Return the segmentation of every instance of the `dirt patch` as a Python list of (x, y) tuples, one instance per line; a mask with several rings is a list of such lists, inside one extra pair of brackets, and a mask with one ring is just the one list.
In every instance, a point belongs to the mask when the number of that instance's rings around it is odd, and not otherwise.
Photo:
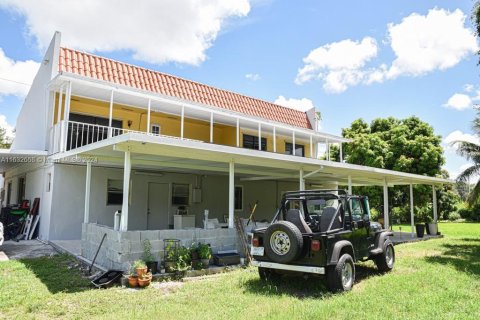
[(162, 293), (167, 294), (172, 293), (176, 291), (184, 285), (184, 283), (183, 282), (173, 281), (168, 281), (164, 282), (152, 282), (151, 287), (162, 292)]

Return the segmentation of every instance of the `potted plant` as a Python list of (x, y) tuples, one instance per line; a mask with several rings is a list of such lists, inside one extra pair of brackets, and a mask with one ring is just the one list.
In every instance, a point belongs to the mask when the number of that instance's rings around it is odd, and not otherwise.
[(200, 243), (193, 243), (190, 248), (191, 257), (192, 261), (194, 261), (200, 259), (199, 256), (199, 251), (198, 253)]
[(173, 245), (169, 244), (168, 245), (165, 250), (166, 254), (164, 263), (165, 271), (168, 272), (173, 272), (176, 270), (174, 270), (176, 265), (178, 254), (178, 250)]
[(182, 246), (178, 249), (177, 260), (175, 264), (174, 270), (177, 274), (178, 273), (182, 274), (191, 269), (191, 261), (192, 263), (190, 249)]
[(149, 271), (148, 273), (145, 273), (138, 277), (138, 285), (143, 288), (149, 285), (150, 285), (152, 279), (152, 275)]
[(156, 261), (155, 260), (154, 256), (151, 251), (152, 247), (150, 241), (146, 238), (143, 242), (144, 251), (143, 254), (143, 260), (145, 261), (148, 271), (152, 273), (152, 274), (156, 274), (158, 271), (158, 262)]
[(199, 244), (198, 247), (198, 251), (201, 262), (206, 269), (210, 263), (210, 260), (212, 256), (210, 246), (206, 244)]
[(128, 280), (129, 286), (133, 288), (137, 287), (138, 283), (138, 277), (134, 269), (133, 271), (133, 268), (128, 277)]
[(147, 273), (147, 267), (144, 261), (142, 260), (136, 260), (133, 265), (133, 267), (136, 271), (137, 276), (139, 277), (144, 274)]
[(433, 220), (430, 216), (428, 216), (425, 221), (425, 229), (426, 227), (427, 234), (432, 235), (436, 235), (438, 231), (438, 224), (435, 222)]

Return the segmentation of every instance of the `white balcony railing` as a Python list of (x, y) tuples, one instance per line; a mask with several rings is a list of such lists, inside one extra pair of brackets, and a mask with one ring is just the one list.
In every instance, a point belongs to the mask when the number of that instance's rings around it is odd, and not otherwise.
[(177, 137), (151, 133), (121, 128), (111, 127), (93, 124), (71, 121), (66, 122), (62, 120), (50, 128), (49, 136), (49, 153), (52, 154), (76, 149), (80, 147), (101, 141), (113, 137), (132, 132), (146, 135), (163, 137), (173, 139), (203, 142), (203, 141)]

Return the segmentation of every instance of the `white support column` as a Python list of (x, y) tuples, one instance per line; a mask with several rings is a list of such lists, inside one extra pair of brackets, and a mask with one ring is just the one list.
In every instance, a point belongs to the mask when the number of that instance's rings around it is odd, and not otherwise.
[(236, 146), (239, 147), (240, 145), (240, 122), (239, 118), (237, 118), (236, 129)]
[(276, 128), (277, 127), (273, 126), (273, 151), (275, 154), (277, 149), (276, 146)]
[(71, 97), (72, 83), (68, 81), (68, 87), (67, 85), (65, 100), (64, 115), (64, 119), (61, 131), (62, 132), (60, 141), (61, 145), (61, 151), (66, 151), (67, 147), (68, 124), (69, 118), (70, 105)]
[(411, 237), (413, 238), (415, 234), (414, 214), (414, 205), (413, 190), (413, 186), (411, 183), (409, 187), (410, 191), (410, 207), (411, 225)]
[(59, 100), (57, 114), (57, 124), (59, 124), (61, 120), (61, 115), (63, 107), (63, 92), (64, 88), (63, 84), (60, 88), (59, 95)]
[(299, 189), (300, 191), (304, 191), (305, 189), (305, 185), (304, 172), (303, 168), (300, 168), (299, 175)]
[(229, 208), (228, 215), (229, 213), (228, 228), (231, 228), (230, 229), (234, 228), (234, 178), (234, 162), (232, 159), (229, 164)]
[(343, 163), (343, 144), (341, 143), (339, 143), (340, 157), (340, 162)]
[(213, 112), (211, 112), (210, 117), (210, 143), (213, 143)]
[(113, 106), (114, 90), (111, 90), (110, 100), (109, 111), (109, 120), (108, 137), (112, 137), (113, 133), (112, 130), (112, 126), (113, 110)]
[(352, 195), (352, 179), (350, 175), (348, 177), (348, 194), (351, 195)]
[(295, 155), (296, 154), (295, 149), (296, 151), (295, 142), (295, 131), (292, 131), (292, 155)]
[(148, 99), (147, 116), (147, 131), (146, 129), (147, 134), (149, 134), (151, 130), (151, 123), (150, 125), (151, 119), (151, 99)]
[(313, 155), (313, 138), (311, 134), (310, 137), (310, 157), (313, 158), (314, 158)]
[(437, 205), (437, 198), (436, 189), (434, 185), (432, 185), (432, 199), (433, 217), (433, 222), (436, 223), (438, 222)]
[(124, 160), (124, 166), (123, 189), (123, 194), (122, 207), (120, 227), (120, 231), (128, 231), (128, 225), (129, 203), (130, 184), (131, 162), (131, 156), (130, 151), (125, 151)]
[(258, 123), (258, 150), (262, 151), (260, 150), (262, 150), (261, 147), (261, 123)]
[(384, 178), (383, 184), (383, 188), (384, 206), (384, 227), (385, 229), (389, 229), (389, 210), (388, 191), (388, 187), (387, 180), (388, 179)]
[(184, 137), (184, 108), (185, 110), (184, 106), (182, 106), (181, 113), (181, 138), (183, 141)]
[(90, 198), (91, 178), (91, 173), (92, 165), (91, 161), (88, 161), (86, 167), (86, 172), (85, 193), (85, 197), (84, 218), (84, 223), (89, 223), (89, 218)]

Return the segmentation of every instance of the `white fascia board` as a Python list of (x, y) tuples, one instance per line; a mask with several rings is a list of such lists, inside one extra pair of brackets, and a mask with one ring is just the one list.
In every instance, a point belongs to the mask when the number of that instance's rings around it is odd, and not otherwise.
[(4, 149), (0, 149), (0, 156), (47, 156), (47, 151), (39, 150), (18, 150)]
[[(334, 135), (303, 128), (291, 126), (290, 125), (258, 117), (251, 116), (217, 107), (188, 101), (175, 97), (164, 95), (119, 84), (112, 83), (75, 74), (61, 71), (54, 81), (70, 81), (92, 86), (109, 91), (113, 90), (117, 92), (138, 97), (143, 99), (174, 104), (196, 110), (203, 111), (207, 113), (213, 112), (215, 114), (226, 116), (234, 119), (238, 118), (241, 120), (254, 123), (259, 123), (270, 127), (274, 127), (307, 135), (311, 135), (317, 139), (322, 141), (327, 140), (333, 143), (346, 143), (352, 140)], [(136, 106), (139, 108), (145, 108), (142, 106)]]
[[(112, 150), (123, 151), (132, 148), (132, 152), (136, 152), (135, 145), (155, 144), (173, 147), (190, 149), (198, 151), (189, 153), (194, 157), (201, 152), (205, 152), (212, 153), (212, 159), (224, 159), (218, 156), (219, 153), (228, 155), (227, 159), (250, 159), (266, 165), (269, 160), (275, 162), (282, 161), (285, 165), (285, 169), (290, 169), (304, 166), (308, 166), (314, 170), (325, 168), (327, 172), (330, 169), (335, 169), (337, 174), (345, 175), (345, 176), (351, 175), (353, 180), (372, 179), (387, 178), (396, 179), (388, 185), (419, 184), (433, 184), (437, 185), (448, 184), (454, 184), (453, 180), (432, 177), (364, 166), (323, 160), (260, 151), (207, 143), (189, 140), (182, 140), (175, 138), (148, 135), (139, 133), (129, 133), (122, 135), (110, 138), (63, 153), (56, 154), (51, 156), (53, 160), (57, 160), (82, 154), (93, 154), (96, 149), (112, 146)], [(374, 176), (363, 177), (363, 174), (369, 174)], [(145, 153), (148, 153), (148, 146), (146, 146)], [(136, 151), (142, 154), (142, 149)]]

